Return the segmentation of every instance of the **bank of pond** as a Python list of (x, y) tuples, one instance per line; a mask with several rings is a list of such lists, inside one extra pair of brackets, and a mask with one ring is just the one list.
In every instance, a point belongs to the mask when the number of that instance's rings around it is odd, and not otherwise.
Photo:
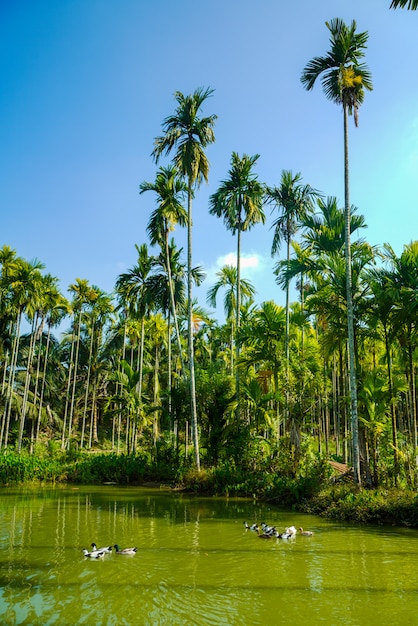
[(405, 487), (372, 489), (368, 488), (358, 489), (350, 480), (341, 481), (332, 472), (330, 465), (322, 459), (317, 460), (295, 475), (285, 471), (256, 470), (252, 471), (229, 462), (219, 463), (216, 467), (204, 468), (198, 473), (192, 466), (177, 465), (173, 462), (156, 462), (146, 455), (128, 455), (105, 452), (87, 453), (60, 452), (48, 455), (18, 454), (10, 450), (0, 455), (0, 487), (30, 484), (61, 484), (76, 485), (85, 484), (130, 486), (164, 485), (174, 491), (206, 496), (248, 497), (255, 501), (266, 502), (300, 511), (343, 521), (418, 527), (418, 498), (415, 490)]

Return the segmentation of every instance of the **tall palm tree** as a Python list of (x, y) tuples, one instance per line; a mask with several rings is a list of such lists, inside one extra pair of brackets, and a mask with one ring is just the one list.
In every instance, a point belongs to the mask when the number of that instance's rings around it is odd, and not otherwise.
[[(302, 184), (302, 178), (300, 172), (295, 175), (289, 170), (282, 170), (280, 186), (266, 187), (266, 200), (279, 214), (272, 224), (274, 231), (271, 252), (274, 256), (278, 251), (283, 240), (286, 244), (286, 264), (290, 264), (290, 251), (291, 241), (301, 226), (306, 216), (313, 212), (314, 200), (320, 193), (308, 184)], [(289, 315), (290, 305), (289, 298), (290, 284), (289, 280), (286, 284), (286, 299), (285, 303), (286, 317), (285, 345), (286, 361), (286, 377), (288, 383), (289, 373)], [(288, 394), (286, 394), (286, 414), (289, 410)]]
[(69, 375), (67, 389), (67, 396), (64, 417), (61, 446), (63, 450), (66, 444), (65, 439), (65, 433), (67, 418), (68, 416), (68, 434), (67, 445), (71, 446), (72, 430), (74, 417), (76, 385), (77, 381), (82, 320), (85, 305), (93, 303), (98, 298), (98, 293), (96, 289), (91, 287), (88, 280), (77, 278), (74, 284), (71, 284), (68, 289), (74, 295), (72, 305), (74, 314), (73, 333), (71, 347), (71, 355), (69, 367)]
[(416, 463), (415, 474), (415, 484), (418, 478), (417, 458), (418, 454), (417, 406), (416, 373), (416, 354), (418, 347), (417, 313), (418, 307), (418, 239), (404, 246), (402, 254), (397, 258), (390, 246), (386, 246), (386, 255), (391, 264), (391, 285), (388, 291), (393, 300), (394, 305), (392, 315), (395, 331), (395, 335), (403, 349), (402, 359), (405, 363), (406, 377), (408, 381), (411, 407), (412, 438)]
[(355, 355), (351, 266), (350, 227), (350, 201), (348, 141), (348, 115), (354, 113), (355, 126), (358, 126), (358, 110), (364, 99), (365, 90), (372, 90), (371, 74), (366, 64), (359, 61), (364, 57), (368, 36), (368, 32), (356, 33), (356, 23), (354, 19), (349, 27), (339, 17), (325, 23), (331, 35), (330, 40), (330, 50), (325, 57), (314, 57), (305, 67), (301, 76), (302, 83), (307, 90), (311, 90), (320, 76), (325, 96), (331, 101), (343, 107), (344, 127), (344, 172), (345, 204), (345, 243), (347, 295), (347, 316), (349, 355), (350, 394), (351, 404), (352, 434), (354, 479), (357, 484), (361, 485), (358, 431), (357, 392), (357, 380), (355, 362)]
[(203, 180), (208, 181), (209, 162), (204, 149), (215, 140), (213, 129), (217, 116), (200, 117), (199, 114), (202, 106), (214, 90), (198, 88), (190, 95), (185, 96), (179, 90), (175, 94), (177, 105), (175, 114), (167, 117), (163, 123), (164, 135), (156, 138), (152, 155), (157, 163), (162, 154), (169, 154), (174, 150), (174, 156), (173, 160), (179, 172), (187, 179), (188, 249), (187, 256), (188, 276), (188, 347), (192, 429), (196, 467), (200, 471), (200, 459), (197, 422), (193, 336), (192, 305), (192, 201), (195, 188), (199, 186)]
[[(263, 210), (264, 186), (259, 181), (253, 169), (260, 155), (249, 156), (245, 154), (241, 157), (234, 151), (231, 158), (231, 166), (226, 180), (222, 181), (217, 191), (211, 195), (209, 203), (210, 207), (209, 212), (218, 217), (223, 217), (227, 229), (232, 231), (233, 236), (237, 232), (237, 269), (236, 292), (236, 328), (239, 329), (240, 323), (241, 297), (241, 233), (252, 228), (256, 223), (265, 223), (265, 215)], [(236, 368), (237, 414), (239, 418), (239, 372)], [(236, 346), (236, 362), (238, 362), (240, 346), (237, 341)]]
[(175, 224), (179, 223), (182, 227), (187, 224), (187, 213), (182, 204), (182, 198), (187, 189), (184, 181), (179, 177), (175, 166), (171, 164), (159, 169), (154, 183), (144, 182), (140, 184), (140, 193), (147, 191), (153, 191), (156, 195), (157, 207), (150, 216), (147, 229), (151, 245), (159, 244), (164, 255), (169, 287), (171, 306), (182, 369), (184, 375), (184, 369), (181, 342), (178, 325), (177, 312), (173, 283), (169, 244), (169, 235), (174, 229)]
[[(12, 305), (12, 309), (15, 314), (14, 329), (14, 333), (9, 371), (9, 381), (5, 404), (2, 426), (1, 437), (4, 432), (4, 448), (7, 448), (11, 413), (14, 396), (15, 379), (17, 370), (22, 315), (32, 300), (36, 298), (42, 275), (39, 271), (44, 268), (43, 264), (36, 260), (28, 262), (23, 259), (17, 259), (10, 269), (7, 279)], [(18, 444), (18, 450), (20, 453), (22, 442), (24, 420), (22, 417), (20, 421)]]
[(285, 310), (272, 301), (263, 302), (259, 309), (255, 311), (246, 324), (241, 326), (238, 340), (246, 346), (246, 350), (241, 354), (239, 366), (246, 369), (253, 368), (257, 371), (257, 377), (272, 380), (276, 416), (277, 420), (277, 436), (279, 432), (279, 401), (281, 397), (279, 386), (279, 375), (282, 364), (283, 346), (283, 341), (285, 337)]
[[(150, 309), (150, 297), (149, 280), (151, 271), (155, 260), (153, 256), (149, 254), (147, 244), (143, 244), (140, 246), (135, 245), (138, 255), (136, 264), (126, 272), (118, 276), (116, 283), (116, 289), (123, 306), (128, 312), (130, 317), (140, 320), (141, 324), (140, 340), (139, 361), (138, 393), (140, 398), (142, 393), (144, 349), (145, 329), (145, 321)], [(136, 434), (136, 429), (133, 427), (133, 435), (132, 448), (135, 448)], [(125, 321), (125, 334), (126, 332), (126, 319)]]
[[(236, 299), (238, 292), (237, 286), (238, 276), (238, 270), (236, 266), (226, 265), (219, 270), (216, 275), (218, 279), (216, 283), (210, 288), (207, 294), (207, 302), (211, 307), (216, 307), (216, 300), (218, 292), (221, 288), (225, 288), (224, 297), (224, 311), (227, 319), (230, 323), (231, 327), (231, 369), (233, 372), (233, 364), (234, 360), (233, 355), (234, 339), (235, 335), (233, 318), (236, 313)], [(249, 280), (241, 279), (240, 294), (245, 304), (252, 299), (255, 294), (255, 289)]]

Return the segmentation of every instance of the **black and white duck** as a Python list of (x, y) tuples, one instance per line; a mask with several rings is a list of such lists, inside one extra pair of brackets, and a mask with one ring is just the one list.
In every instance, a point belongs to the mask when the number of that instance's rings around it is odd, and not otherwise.
[(93, 551), (98, 551), (106, 553), (111, 553), (112, 551), (112, 546), (108, 546), (100, 548), (97, 548), (97, 545), (94, 543), (91, 544), (92, 550)]
[(97, 550), (93, 550), (89, 552), (87, 549), (83, 549), (83, 553), (85, 557), (94, 559), (98, 559), (104, 557), (105, 553), (104, 551)]

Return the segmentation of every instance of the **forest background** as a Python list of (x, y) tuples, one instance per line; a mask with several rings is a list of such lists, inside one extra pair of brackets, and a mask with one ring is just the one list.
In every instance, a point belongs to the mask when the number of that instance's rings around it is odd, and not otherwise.
[[(344, 217), (348, 216), (337, 195), (344, 195), (342, 119), (316, 86), (310, 95), (299, 82), (303, 68), (315, 55), (326, 54), (326, 26), (302, 46), (292, 45), (299, 63), (292, 80), (277, 82), (284, 92), (265, 98), (266, 89), (255, 90), (263, 107), (257, 114), (248, 97), (233, 107), (234, 126), (217, 106), (220, 92), (197, 88), (212, 136), (207, 134), (208, 172), (223, 172), (207, 189), (194, 187), (186, 168), (184, 178), (174, 176), (167, 159), (159, 171), (155, 161), (172, 148), (167, 141), (171, 113), (166, 93), (163, 100), (148, 90), (154, 113), (162, 113), (150, 140), (147, 165), (145, 152), (137, 169), (146, 176), (140, 182), (136, 208), (149, 241), (134, 237), (136, 259), (117, 274), (108, 291), (81, 277), (70, 283), (69, 298), (62, 296), (57, 279), (37, 260), (27, 261), (20, 251), (38, 246), (48, 256), (57, 245), (68, 269), (69, 259), (83, 260), (83, 249), (102, 265), (105, 231), (112, 237), (105, 259), (120, 238), (125, 251), (133, 226), (121, 210), (87, 209), (86, 185), (96, 194), (101, 187), (108, 203), (119, 185), (115, 185), (115, 162), (96, 186), (79, 151), (77, 132), (92, 140), (93, 100), (64, 124), (64, 109), (49, 101), (40, 116), (35, 106), (29, 115), (24, 94), (43, 67), (44, 87), (65, 87), (61, 97), (75, 110), (74, 100), (67, 97), (70, 81), (56, 80), (59, 56), (48, 56), (54, 44), (62, 55), (66, 50), (64, 31), (55, 28), (72, 12), (41, 14), (42, 22), (31, 22), (27, 3), (6, 8), (9, 52), (16, 46), (17, 27), (33, 37), (7, 68), (11, 98), (1, 98), (12, 121), (28, 125), (29, 134), (9, 130), (10, 150), (4, 172), (7, 181), (5, 198), (11, 206), (32, 207), (46, 198), (56, 204), (60, 193), (60, 213), (73, 224), (69, 237), (53, 237), (42, 219), (25, 220), (25, 209), (5, 213), (5, 233), (13, 244), (2, 247), (2, 449), (34, 453), (47, 445), (62, 453), (99, 446), (120, 454), (145, 455), (144, 466), (163, 460), (172, 468), (223, 468), (229, 478), (240, 473), (242, 486), (248, 480), (248, 472), (267, 471), (273, 481), (328, 475), (324, 459), (352, 464), (352, 428), (350, 428), (349, 350), (346, 350), (347, 317)], [(359, 429), (364, 484), (416, 486), (416, 298), (417, 298), (417, 242), (373, 244), (363, 238), (366, 217), (352, 205), (351, 232), (357, 236), (353, 244), (353, 290), (358, 381)], [(417, 214), (411, 211), (412, 192), (402, 183), (413, 169), (416, 152), (405, 102), (413, 103), (413, 85), (408, 84), (408, 99), (398, 99), (404, 113), (402, 133), (392, 123), (392, 142), (376, 151), (376, 137), (350, 133), (351, 197), (367, 205), (367, 221), (376, 230), (390, 223), (381, 216), (389, 206), (393, 220), (393, 206), (410, 235)], [(186, 206), (186, 196), (199, 209), (193, 213), (193, 249), (213, 253), (208, 271), (195, 263), (189, 273), (185, 237), (177, 226), (173, 239), (162, 237), (153, 209), (161, 207), (161, 182), (176, 184), (176, 201)], [(231, 222), (220, 193), (240, 167), (252, 186), (260, 184), (258, 219)], [(241, 253), (240, 248), (212, 260), (225, 235), (201, 207), (223, 218), (229, 232), (263, 252)], [(392, 19), (391, 35), (411, 27), (415, 13), (377, 9), (384, 31)], [(222, 159), (210, 152), (220, 131), (224, 139), (231, 140), (230, 128), (239, 128), (240, 139), (228, 155), (221, 143)], [(16, 185), (15, 163), (24, 153), (36, 185)], [(84, 175), (62, 196), (64, 166), (69, 157)], [(290, 136), (280, 125), (289, 127), (289, 116), (277, 114), (276, 100), (290, 102), (299, 120)], [(286, 163), (279, 169), (276, 153), (264, 167), (262, 148), (286, 145)], [(289, 219), (288, 191), (307, 201), (303, 212)], [(195, 344), (197, 414), (194, 423), (190, 343)], [(369, 121), (369, 132), (378, 132), (377, 114), (389, 115), (381, 102), (372, 111), (374, 125), (360, 111), (361, 127)], [(61, 167), (61, 179), (52, 167), (47, 179), (36, 167), (45, 168), (45, 154)], [(239, 71), (208, 84), (220, 84), (226, 95)], [(74, 212), (74, 190), (83, 196), (83, 221)], [(40, 81), (31, 102), (40, 105), (47, 94)], [(88, 21), (98, 16), (93, 2), (82, 16)], [(30, 157), (31, 142), (41, 147), (36, 165)], [(387, 145), (398, 151), (396, 166), (387, 157)], [(365, 60), (375, 60), (370, 33)], [(371, 68), (374, 90), (366, 95), (366, 102), (376, 96), (375, 68)], [(250, 58), (229, 66), (251, 70)], [(200, 301), (190, 299), (191, 275)], [(252, 268), (254, 274), (241, 277), (240, 266)], [(327, 123), (315, 123), (316, 106)], [(187, 213), (170, 224), (187, 225)], [(400, 238), (401, 229), (391, 227), (391, 239)], [(224, 310), (220, 323), (213, 315), (213, 308)], [(60, 110), (61, 120), (54, 123), (50, 113)], [(83, 56), (86, 78), (91, 55)], [(270, 118), (270, 133), (259, 126)], [(50, 133), (41, 133), (43, 115)], [(115, 237), (115, 228), (122, 227), (124, 238)], [(299, 160), (306, 169), (290, 169)], [(67, 142), (62, 133), (69, 129), (72, 139)], [(364, 95), (350, 109), (355, 114)], [(202, 306), (202, 292), (212, 312)], [(271, 224), (262, 226), (271, 210)], [(321, 140), (310, 135), (319, 128)], [(84, 258), (84, 268), (96, 266)], [(260, 71), (249, 73), (261, 81)], [(286, 295), (283, 307), (275, 302)], [(289, 251), (286, 261), (278, 253)], [(64, 248), (71, 241), (71, 255)]]

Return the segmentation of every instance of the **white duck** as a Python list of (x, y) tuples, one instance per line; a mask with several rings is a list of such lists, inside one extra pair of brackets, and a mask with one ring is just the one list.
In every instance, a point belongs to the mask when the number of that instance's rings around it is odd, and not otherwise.
[(104, 551), (96, 550), (94, 550), (89, 552), (87, 549), (83, 549), (83, 553), (85, 557), (97, 559), (104, 557), (105, 553)]
[(101, 548), (97, 548), (96, 544), (94, 543), (91, 544), (92, 550), (93, 552), (97, 551), (107, 553), (111, 553), (112, 551), (112, 546), (103, 547)]

